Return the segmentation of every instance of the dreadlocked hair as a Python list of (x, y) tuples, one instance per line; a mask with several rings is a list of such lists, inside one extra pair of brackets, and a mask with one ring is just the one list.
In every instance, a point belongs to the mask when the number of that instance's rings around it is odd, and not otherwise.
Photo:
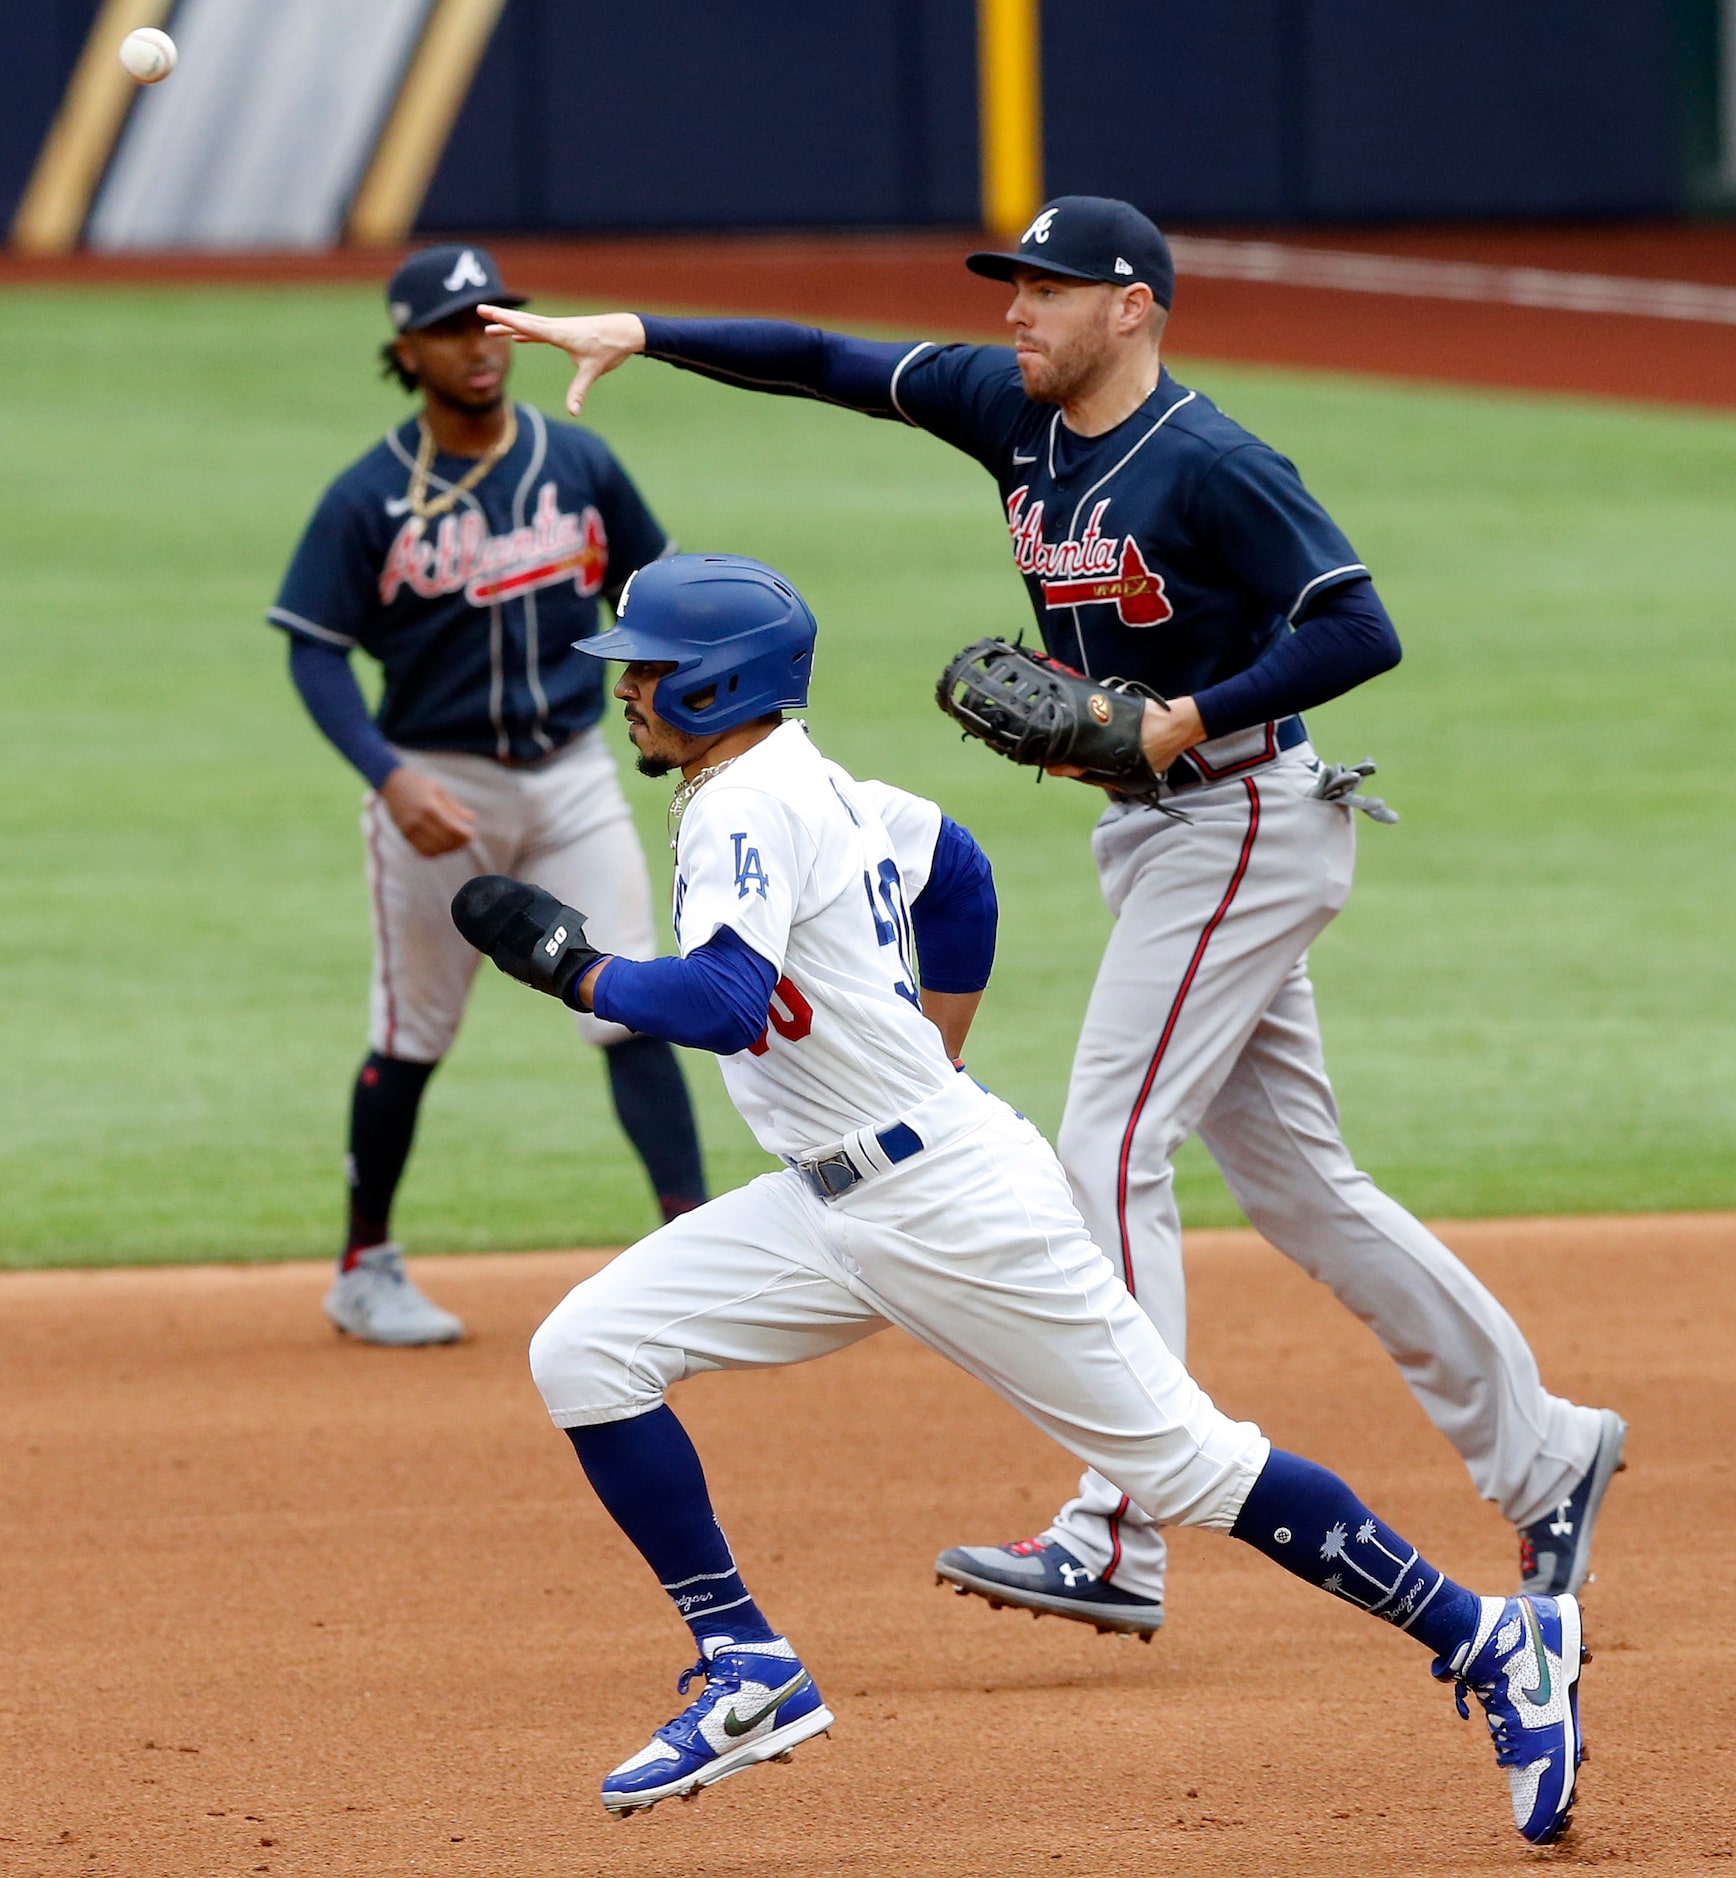
[(406, 393), (413, 393), (419, 388), (419, 376), (405, 365), (396, 350), (395, 341), (388, 340), (380, 347), (380, 374), (382, 378), (395, 380)]

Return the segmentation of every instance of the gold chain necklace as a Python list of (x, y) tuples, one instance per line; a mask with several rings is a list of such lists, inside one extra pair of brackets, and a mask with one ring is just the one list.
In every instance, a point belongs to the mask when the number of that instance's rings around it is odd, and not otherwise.
[(424, 417), (418, 417), (419, 442), (417, 454), (405, 500), (412, 517), (409, 527), (413, 539), (422, 535), (429, 521), (452, 511), (462, 496), (477, 486), (511, 450), (517, 438), (516, 408), (508, 404), (501, 436), (459, 481), (434, 498), (428, 495), (428, 486), (436, 452), (434, 440)]
[(680, 823), (684, 812), (701, 787), (739, 760), (738, 755), (702, 770), (691, 779), (683, 782), (674, 793), (668, 810), (669, 844), (672, 851), (677, 848)]

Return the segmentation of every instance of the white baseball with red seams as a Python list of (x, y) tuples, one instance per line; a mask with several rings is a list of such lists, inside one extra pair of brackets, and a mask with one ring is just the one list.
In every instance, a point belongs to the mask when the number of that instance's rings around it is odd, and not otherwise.
[[(1324, 1060), (1306, 953), (1349, 896), (1354, 864), (1354, 810), (1314, 795), (1319, 764), (1306, 743), (1176, 798), (1185, 821), (1132, 805), (1110, 807), (1092, 837), (1102, 889), (1115, 921), (1079, 1038), (1057, 1145), (1086, 1223), (1177, 1357), (1186, 1358), (1185, 1286), (1172, 1160), (1181, 1143), (1197, 1131), (1250, 1222), (1367, 1324), (1397, 1365), (1421, 1406), (1462, 1455), (1478, 1492), (1523, 1526), (1563, 1498), (1590, 1468), (1600, 1429), (1598, 1414), (1546, 1392), (1530, 1349), (1509, 1314), (1448, 1248), (1357, 1168), (1344, 1144)], [(1117, 1588), (1159, 1602), (1164, 1591), (1165, 1545), (1156, 1525), (1105, 1478), (1088, 1474), (1047, 1531)], [(1240, 753), (1229, 736), (1195, 750), (1223, 769)]]

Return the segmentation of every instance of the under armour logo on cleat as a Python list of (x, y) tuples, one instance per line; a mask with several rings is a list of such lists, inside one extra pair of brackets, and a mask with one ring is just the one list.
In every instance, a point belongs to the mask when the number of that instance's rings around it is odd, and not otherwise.
[(1068, 1589), (1074, 1588), (1079, 1580), (1090, 1581), (1092, 1574), (1086, 1567), (1063, 1563), (1057, 1567)]
[(1568, 1517), (1571, 1501), (1562, 1503), (1557, 1507), (1555, 1519), (1551, 1521), (1548, 1529), (1552, 1536), (1561, 1537), (1571, 1534), (1574, 1529), (1572, 1519)]

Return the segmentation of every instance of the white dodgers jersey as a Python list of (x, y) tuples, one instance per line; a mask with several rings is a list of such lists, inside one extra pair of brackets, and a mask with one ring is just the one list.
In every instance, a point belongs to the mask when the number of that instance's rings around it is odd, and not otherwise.
[(747, 1051), (719, 1059), (728, 1093), (763, 1147), (785, 1158), (805, 1157), (864, 1127), (891, 1123), (958, 1079), (937, 1030), (921, 1011), (908, 906), (927, 882), (942, 816), (936, 805), (879, 783), (860, 783), (815, 750), (802, 724), (790, 721), (704, 783), (684, 813), (678, 837), (673, 927), (683, 957), (727, 926), (778, 973), (766, 1030)]

